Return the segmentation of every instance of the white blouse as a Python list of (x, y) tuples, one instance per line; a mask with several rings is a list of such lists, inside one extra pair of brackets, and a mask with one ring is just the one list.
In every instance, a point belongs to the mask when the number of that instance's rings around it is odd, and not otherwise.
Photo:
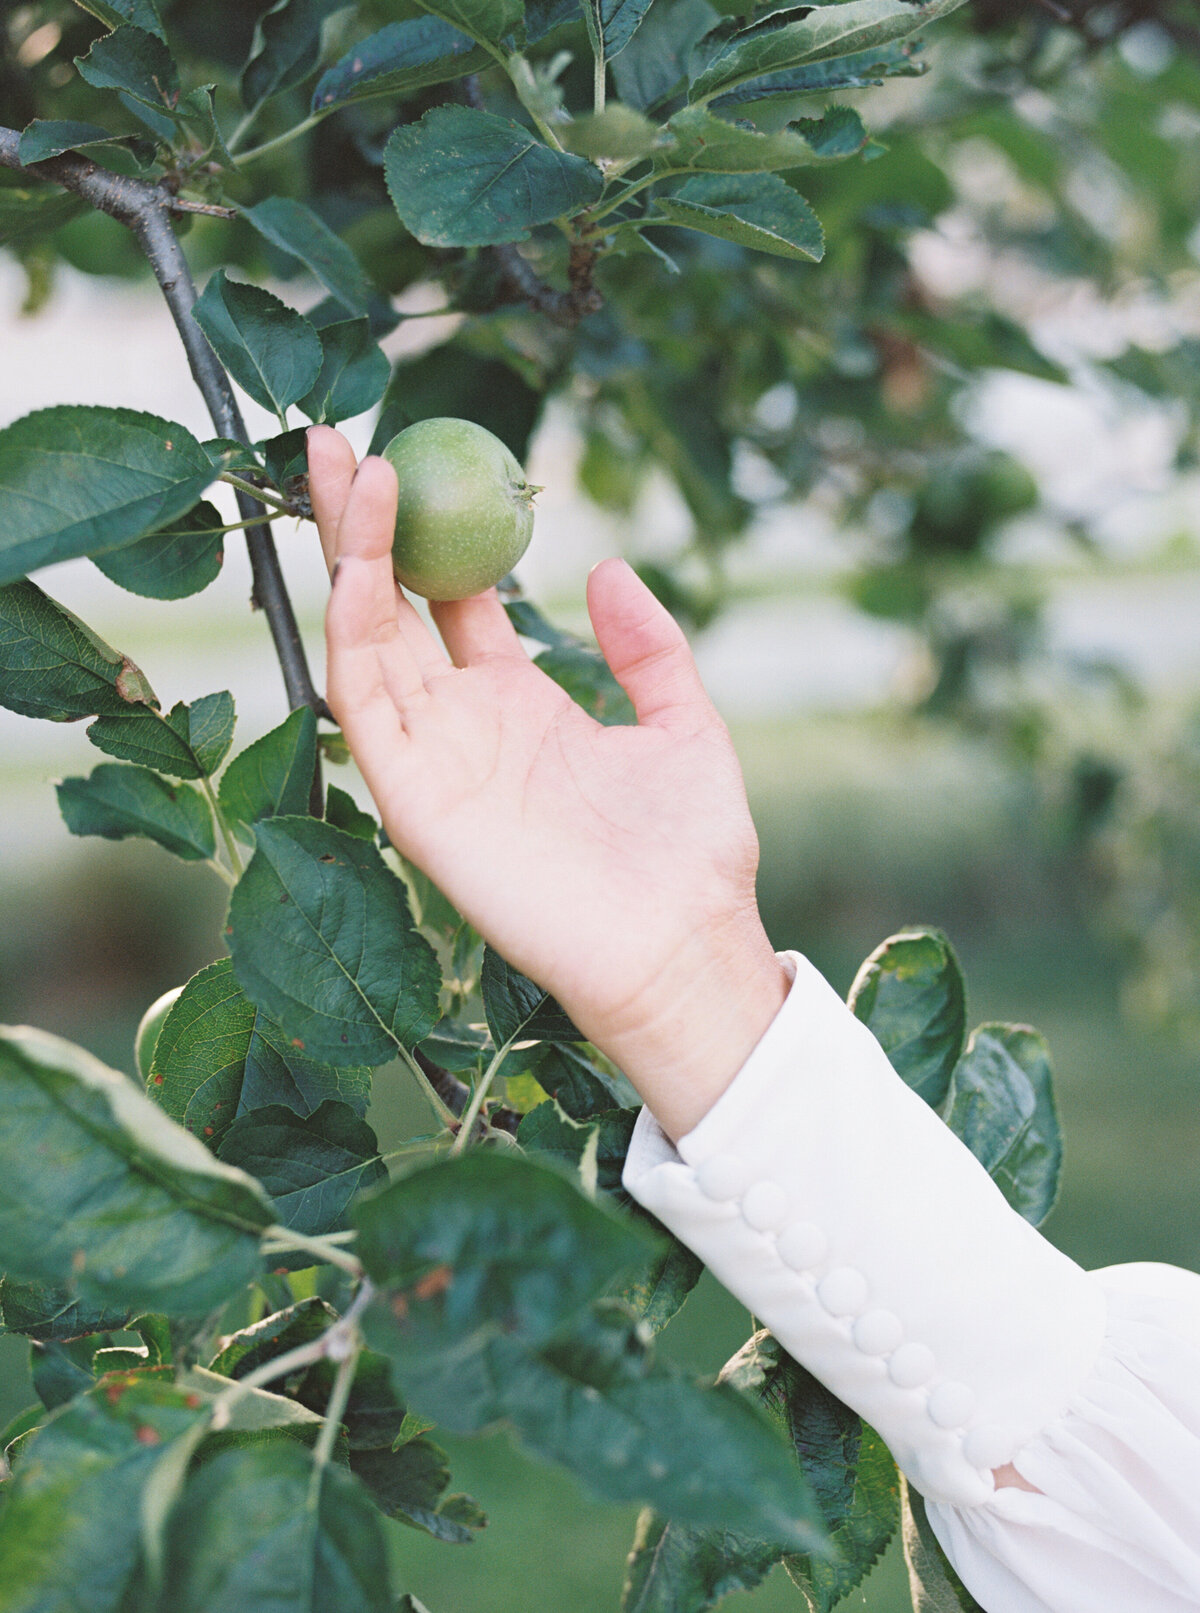
[[(930, 1108), (896, 1075), (878, 1042), (802, 955), (779, 954), (793, 981), (788, 999), (743, 1068), (705, 1117), (674, 1146), (646, 1109), (640, 1115), (623, 1172), (624, 1187), (690, 1247), (803, 1365), (878, 1431), (926, 1504), (930, 1524), (966, 1587), (988, 1613), (1179, 1613), (1200, 1608), (1200, 1275), (1165, 1265), (1140, 1264), (1085, 1273), (1011, 1209), (982, 1166)], [(992, 1471), (1009, 1463), (1040, 1493), (995, 1485)]]

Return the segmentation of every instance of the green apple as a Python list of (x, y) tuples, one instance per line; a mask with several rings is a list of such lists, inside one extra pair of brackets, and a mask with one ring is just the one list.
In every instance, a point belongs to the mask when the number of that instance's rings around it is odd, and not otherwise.
[(391, 439), (382, 454), (393, 466), (400, 481), (392, 566), (400, 585), (428, 599), (442, 601), (469, 597), (493, 586), (510, 571), (527, 549), (533, 529), (533, 496), (539, 489), (530, 486), (518, 461), (498, 437), (471, 421), (444, 416), (418, 421)]
[(159, 1034), (168, 1015), (184, 988), (179, 986), (163, 994), (147, 1009), (138, 1026), (135, 1038), (135, 1054), (138, 1068), (144, 1082), (149, 1082), (152, 1061)]

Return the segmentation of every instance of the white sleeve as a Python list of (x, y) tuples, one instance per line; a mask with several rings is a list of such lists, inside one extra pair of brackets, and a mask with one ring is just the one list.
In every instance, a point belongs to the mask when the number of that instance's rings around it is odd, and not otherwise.
[[(646, 1109), (639, 1115), (623, 1174), (625, 1188), (696, 1252), (799, 1362), (877, 1429), (928, 1506), (930, 1522), (963, 1580), (988, 1613), (1174, 1613), (1200, 1608), (1200, 1277), (1165, 1267), (1131, 1267), (1086, 1274), (1012, 1210), (979, 1163), (928, 1106), (899, 1079), (875, 1039), (803, 956), (780, 954), (794, 981), (785, 1004), (734, 1081), (703, 1119), (674, 1146)], [(995, 1486), (991, 1471), (1010, 1462), (1042, 1494)]]

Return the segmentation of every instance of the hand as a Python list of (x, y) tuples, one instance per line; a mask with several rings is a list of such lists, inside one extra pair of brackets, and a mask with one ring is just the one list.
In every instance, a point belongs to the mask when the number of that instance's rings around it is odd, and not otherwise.
[(507, 960), (556, 997), (584, 1034), (624, 1069), (663, 1126), (676, 1138), (692, 1127), (725, 1089), (782, 1004), (788, 985), (758, 917), (754, 887), (758, 846), (732, 741), (705, 692), (680, 627), (624, 562), (610, 558), (595, 568), (588, 581), (588, 611), (604, 657), (635, 705), (638, 726), (605, 727), (593, 720), (528, 658), (494, 590), (470, 599), (430, 605), (444, 649), (394, 582), (390, 556), (397, 492), (395, 473), (385, 460), (367, 457), (358, 468), (345, 438), (326, 426), (308, 432), (311, 501), (334, 584), (327, 614), (327, 696), (393, 841)]

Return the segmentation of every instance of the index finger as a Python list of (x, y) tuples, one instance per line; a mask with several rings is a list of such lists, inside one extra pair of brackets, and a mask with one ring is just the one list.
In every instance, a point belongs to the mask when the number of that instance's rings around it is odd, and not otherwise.
[(347, 440), (330, 426), (317, 425), (310, 428), (306, 436), (309, 473), (309, 494), (327, 567), (331, 572), (337, 557), (337, 531), (347, 502), (357, 466), (354, 453)]

